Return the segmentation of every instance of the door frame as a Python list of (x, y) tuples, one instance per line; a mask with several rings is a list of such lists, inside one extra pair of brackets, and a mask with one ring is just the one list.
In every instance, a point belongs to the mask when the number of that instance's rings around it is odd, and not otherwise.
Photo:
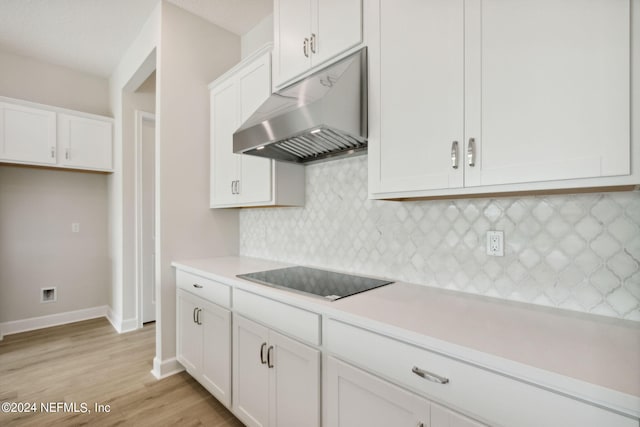
[[(135, 198), (135, 278), (136, 300), (136, 316), (137, 328), (143, 328), (143, 240), (142, 190), (142, 134), (144, 122), (153, 122), (155, 127), (156, 121), (156, 115), (142, 110), (135, 110)], [(157, 155), (158, 152), (157, 134), (154, 142), (155, 148), (155, 167), (158, 168)], [(158, 289), (157, 279), (154, 285), (157, 297)], [(158, 317), (158, 308), (156, 305), (156, 320)], [(153, 192), (157, 192), (157, 181)]]

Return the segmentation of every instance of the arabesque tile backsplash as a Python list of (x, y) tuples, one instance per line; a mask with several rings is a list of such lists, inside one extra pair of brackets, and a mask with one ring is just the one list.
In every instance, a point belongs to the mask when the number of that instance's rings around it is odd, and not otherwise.
[[(403, 202), (367, 200), (367, 156), (362, 156), (306, 166), (306, 206), (299, 208), (246, 209), (240, 212), (240, 255), (392, 278), (391, 279), (529, 303), (640, 321), (640, 192), (627, 192)], [(486, 234), (487, 230), (504, 230), (506, 255), (498, 258), (486, 255)]]

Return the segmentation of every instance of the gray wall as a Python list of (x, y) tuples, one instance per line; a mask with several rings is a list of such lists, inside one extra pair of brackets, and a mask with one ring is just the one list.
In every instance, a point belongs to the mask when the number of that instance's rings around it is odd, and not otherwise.
[(238, 214), (236, 210), (209, 209), (210, 160), (209, 92), (206, 85), (240, 61), (240, 38), (233, 34), (166, 1), (162, 6), (161, 37), (158, 70), (157, 68), (158, 116), (156, 124), (159, 160), (156, 185), (159, 190), (156, 215), (158, 228), (156, 276), (160, 286), (157, 296), (160, 307), (161, 339), (157, 340), (157, 356), (161, 361), (175, 356), (176, 316), (175, 312), (176, 302), (175, 270), (171, 266), (171, 261), (238, 254)]
[[(106, 305), (111, 271), (108, 267), (107, 226), (107, 185), (104, 175), (87, 173), (57, 171), (2, 165), (0, 169), (0, 322), (16, 320)], [(40, 304), (40, 288), (57, 286), (57, 302)], [(71, 222), (80, 222), (80, 233), (72, 233)]]
[[(110, 280), (108, 241), (107, 176), (100, 174), (19, 167), (0, 164), (0, 322), (11, 321), (107, 305)], [(97, 114), (109, 114), (108, 89), (107, 80), (62, 67), (0, 51), (0, 95)], [(40, 287), (57, 286), (58, 302), (40, 304)], [(71, 222), (80, 222), (80, 233), (71, 233)]]

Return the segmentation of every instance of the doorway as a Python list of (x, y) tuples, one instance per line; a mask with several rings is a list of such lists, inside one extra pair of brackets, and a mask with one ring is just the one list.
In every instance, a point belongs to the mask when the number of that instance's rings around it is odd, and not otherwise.
[(141, 327), (145, 323), (156, 321), (155, 250), (155, 181), (156, 169), (155, 114), (136, 110), (136, 226), (137, 233), (136, 240), (137, 254), (136, 258), (138, 306), (138, 326)]

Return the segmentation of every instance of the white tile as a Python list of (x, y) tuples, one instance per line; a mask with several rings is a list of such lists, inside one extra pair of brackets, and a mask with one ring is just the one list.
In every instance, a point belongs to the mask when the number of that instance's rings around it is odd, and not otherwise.
[(621, 283), (619, 279), (610, 271), (607, 268), (603, 267), (594, 272), (590, 277), (590, 282), (602, 295), (606, 295), (615, 289), (619, 287)]
[(536, 206), (533, 210), (533, 216), (541, 223), (545, 223), (554, 213), (553, 207), (545, 200), (540, 200)]
[(612, 257), (607, 261), (607, 265), (612, 272), (617, 276), (623, 280), (627, 279), (629, 277), (638, 271), (638, 263), (631, 257), (625, 252), (621, 251)]
[(628, 219), (623, 216), (617, 218), (610, 224), (608, 228), (608, 232), (617, 240), (622, 243), (626, 242), (633, 237), (639, 235), (640, 231), (637, 226)]
[(622, 210), (618, 204), (611, 201), (612, 200), (603, 196), (591, 209), (591, 213), (596, 219), (600, 221), (604, 224), (607, 224), (611, 222), (621, 214)]
[(638, 307), (638, 302), (633, 295), (628, 292), (624, 287), (620, 287), (612, 293), (608, 295), (606, 299), (609, 304), (619, 315), (624, 316), (625, 314), (633, 309)]
[(599, 303), (602, 301), (602, 297), (600, 293), (591, 286), (587, 284), (582, 284), (574, 288), (572, 292), (574, 298), (576, 302), (580, 304), (581, 307), (583, 307), (584, 311), (589, 311)]
[(621, 249), (620, 244), (607, 233), (603, 233), (592, 241), (590, 245), (594, 252), (602, 258), (606, 259), (610, 257)]
[[(525, 302), (638, 320), (640, 308), (628, 307), (640, 301), (640, 192), (604, 193), (524, 197), (488, 198), (401, 202), (367, 200), (367, 157), (361, 156), (306, 167), (306, 206), (301, 208), (244, 209), (240, 211), (240, 254), (282, 261), (394, 278), (434, 286)], [(505, 256), (499, 258), (486, 256), (485, 235), (491, 228), (505, 231)]]
[(548, 265), (556, 271), (561, 271), (567, 266), (569, 262), (569, 258), (560, 250), (554, 249), (545, 257), (545, 261), (546, 261)]
[(602, 224), (598, 221), (592, 217), (585, 217), (576, 224), (575, 229), (580, 236), (586, 240), (589, 241), (602, 232), (603, 228)]

